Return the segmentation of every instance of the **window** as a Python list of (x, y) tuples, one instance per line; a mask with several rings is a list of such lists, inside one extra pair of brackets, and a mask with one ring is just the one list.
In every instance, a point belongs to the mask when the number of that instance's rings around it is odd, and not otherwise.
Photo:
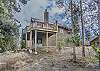
[(27, 32), (27, 40), (30, 40), (30, 32)]

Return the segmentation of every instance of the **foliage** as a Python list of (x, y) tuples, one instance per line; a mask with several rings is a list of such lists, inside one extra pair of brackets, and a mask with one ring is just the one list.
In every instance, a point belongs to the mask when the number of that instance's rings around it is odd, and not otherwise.
[(71, 11), (72, 25), (72, 32), (73, 32), (71, 37), (70, 37), (65, 40), (66, 42), (67, 43), (72, 43), (76, 46), (79, 46), (80, 42), (79, 29), (78, 21), (79, 13), (79, 8), (76, 4), (71, 1), (70, 5), (71, 3), (71, 7), (70, 10), (71, 8), (70, 12)]
[(57, 46), (60, 51), (64, 46), (64, 42), (62, 41), (58, 41), (58, 45)]
[(71, 37), (65, 39), (66, 44), (70, 43), (71, 44), (76, 45), (74, 46), (79, 46), (80, 44), (80, 38), (79, 34), (74, 34), (76, 35), (72, 35)]
[(92, 47), (96, 53), (97, 54), (96, 57), (99, 58), (100, 52), (100, 47), (95, 46), (95, 44), (92, 44)]
[[(83, 7), (82, 8), (83, 16), (82, 20), (83, 18), (84, 28), (85, 29), (87, 30), (83, 33), (85, 33), (84, 36), (85, 36), (87, 40), (93, 35), (91, 34), (97, 35), (99, 32), (99, 26), (97, 17), (99, 16), (98, 13), (98, 9), (100, 6), (98, 6), (100, 3), (96, 2), (100, 0), (81, 0), (82, 1), (82, 5)], [(69, 19), (70, 21), (70, 16), (71, 18), (69, 11), (71, 11), (67, 8), (71, 7), (69, 5), (71, 4), (69, 3), (71, 0), (54, 0), (57, 1), (58, 5), (56, 6), (60, 5), (62, 8), (62, 5), (65, 9), (65, 11), (63, 11), (65, 15), (64, 19), (66, 16), (66, 21), (68, 21), (64, 23), (69, 24), (70, 24)], [(74, 4), (75, 4), (73, 7), (75, 10), (74, 12), (75, 14), (76, 12), (77, 11), (77, 12), (81, 12), (82, 11), (78, 11), (77, 10), (79, 9), (77, 8), (75, 9), (75, 7), (75, 6), (78, 7), (80, 3), (79, 4), (80, 0), (76, 0), (72, 0)], [(90, 37), (88, 37), (89, 34)]]
[(22, 40), (21, 43), (21, 49), (26, 48), (26, 44), (25, 40)]
[(78, 23), (79, 13), (80, 15), (79, 11), (79, 7), (74, 3), (73, 2), (72, 0), (71, 0), (70, 4), (71, 6), (70, 10), (71, 12), (72, 27), (72, 36), (68, 38), (65, 40), (67, 44), (68, 43), (73, 44), (74, 48), (73, 46), (73, 59), (76, 63), (76, 53), (75, 46), (79, 46), (80, 42), (79, 29), (79, 24)]
[(91, 34), (89, 28), (86, 29), (85, 27), (85, 37), (86, 35), (85, 39), (89, 41), (90, 39)]
[[(99, 27), (98, 22), (98, 9), (97, 5), (96, 0), (92, 0), (88, 1), (83, 1), (84, 8), (83, 9), (83, 17), (84, 25), (86, 30), (86, 34), (87, 36), (86, 37), (87, 41), (89, 37), (90, 38), (89, 36), (88, 38), (88, 34), (90, 36), (92, 36), (92, 34), (96, 35), (98, 34)], [(89, 32), (90, 32), (90, 33), (89, 34)], [(92, 33), (92, 32), (93, 32), (94, 33)]]
[(97, 63), (98, 59), (94, 56), (89, 56), (91, 57), (86, 57), (83, 59), (87, 61), (85, 62), (96, 63)]
[(15, 10), (16, 4), (16, 0), (0, 0), (0, 47), (3, 51), (10, 50), (14, 50), (15, 48), (16, 46), (17, 48), (17, 41), (19, 34), (18, 26), (16, 22), (13, 18), (13, 16), (12, 11)]

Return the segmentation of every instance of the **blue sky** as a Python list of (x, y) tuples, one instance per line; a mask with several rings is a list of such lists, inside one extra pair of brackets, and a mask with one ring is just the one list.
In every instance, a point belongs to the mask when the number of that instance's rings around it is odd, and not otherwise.
[(46, 7), (48, 3), (47, 4), (47, 0), (40, 0), (42, 1), (38, 0), (31, 0), (29, 1), (28, 2), (25, 6), (20, 3), (21, 7), (21, 12), (17, 13), (15, 13), (14, 17), (15, 15), (15, 19), (16, 18), (19, 20), (22, 25), (22, 26), (26, 26), (28, 22), (28, 20), (29, 22), (31, 17), (35, 17), (41, 19), (43, 19), (43, 12), (44, 10), (40, 7)]
[[(43, 20), (43, 14), (46, 8), (48, 9), (49, 13), (49, 20), (50, 22), (54, 22), (54, 20), (59, 20), (57, 21), (61, 24), (64, 24), (65, 26), (68, 25), (66, 26), (71, 26), (71, 18), (68, 16), (70, 16), (70, 12), (67, 12), (67, 14), (65, 17), (65, 13), (64, 15), (66, 9), (68, 9), (68, 6), (66, 6), (69, 2), (71, 0), (61, 0), (65, 3), (62, 4), (65, 6), (59, 5), (57, 5), (55, 1), (59, 1), (57, 0), (32, 0), (28, 1), (26, 5), (23, 5), (23, 4), (19, 2), (19, 3), (21, 6), (21, 12), (17, 13), (14, 14), (14, 16), (18, 21), (19, 19), (20, 23), (18, 23), (22, 25), (22, 29), (23, 28), (30, 23), (31, 16), (32, 17), (34, 17), (40, 19), (42, 22)], [(93, 23), (94, 25), (94, 29), (96, 29), (96, 32), (98, 27), (94, 24), (96, 24), (98, 23), (96, 16), (97, 18), (97, 10), (98, 10), (96, 6), (88, 6), (88, 4), (95, 5), (93, 4), (97, 5), (92, 1), (94, 0), (84, 0), (84, 2), (87, 2), (83, 4), (83, 8), (85, 11), (83, 17), (84, 21), (85, 21), (84, 23), (85, 27), (88, 26)], [(93, 37), (93, 33), (94, 33), (92, 29), (91, 28), (87, 29), (90, 30)], [(94, 8), (93, 9), (95, 10), (90, 11), (90, 9)], [(81, 26), (81, 23), (78, 24)], [(77, 0), (72, 0), (75, 1)]]
[[(29, 22), (31, 17), (34, 17), (40, 19), (42, 22), (43, 20), (43, 13), (46, 8), (48, 9), (49, 13), (49, 20), (50, 22), (54, 22), (54, 20), (58, 20), (58, 22), (64, 24), (62, 23), (66, 23), (64, 22), (68, 23), (71, 21), (66, 21), (67, 16), (66, 18), (64, 14), (65, 10), (65, 7), (62, 6), (60, 9), (56, 4), (55, 1), (59, 1), (57, 0), (30, 0), (30, 2), (29, 0), (25, 6), (20, 3), (21, 7), (21, 12), (17, 13), (14, 14), (14, 17), (18, 19), (16, 20), (19, 20), (22, 25), (22, 27), (26, 27), (24, 26), (28, 25)], [(66, 3), (68, 0), (65, 0)]]
[[(19, 3), (21, 6), (21, 12), (17, 13), (14, 14), (14, 17), (18, 19), (17, 20), (21, 21), (20, 22), (21, 25), (22, 23), (22, 27), (24, 27), (29, 24), (30, 18), (33, 17), (40, 19), (42, 22), (43, 20), (43, 13), (46, 8), (48, 9), (49, 13), (49, 20), (50, 22), (54, 22), (54, 20), (58, 20), (59, 23), (69, 26), (72, 26), (70, 25), (71, 21), (71, 20), (70, 16), (69, 18), (70, 12), (67, 12), (67, 14), (65, 17), (65, 13), (64, 15), (66, 9), (68, 9), (68, 7), (66, 6), (70, 0), (61, 0), (64, 2), (61, 6), (61, 4), (57, 5), (55, 1), (59, 1), (57, 0), (32, 0), (28, 1), (26, 5), (23, 5), (23, 4), (19, 2)], [(97, 10), (99, 10), (93, 6), (90, 7), (87, 5), (86, 4), (90, 4), (92, 5), (96, 4), (92, 1), (94, 0), (84, 0), (86, 3), (85, 2), (85, 6), (83, 3), (83, 10), (86, 6), (88, 8), (84, 9), (86, 10), (83, 16), (83, 19), (88, 23), (84, 23), (86, 27), (87, 26), (90, 25), (92, 23), (96, 24), (97, 22), (97, 17), (96, 19), (97, 14)], [(94, 10), (92, 11), (88, 11), (93, 8)], [(72, 0), (75, 1), (77, 0)], [(96, 27), (95, 24), (94, 26)], [(91, 16), (92, 15), (94, 16)]]

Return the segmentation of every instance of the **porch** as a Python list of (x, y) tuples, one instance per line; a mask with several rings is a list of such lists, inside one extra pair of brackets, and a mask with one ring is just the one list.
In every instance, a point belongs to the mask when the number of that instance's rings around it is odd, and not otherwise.
[[(37, 54), (37, 48), (47, 48), (47, 52), (48, 50), (48, 48), (51, 47), (57, 47), (57, 36), (57, 32), (44, 31), (36, 30), (32, 30), (29, 32), (27, 32), (26, 37), (26, 47), (30, 49), (34, 49), (35, 50), (35, 54)], [(54, 46), (50, 46), (48, 45), (49, 37), (53, 35), (56, 35), (55, 38), (56, 38), (55, 42), (56, 40), (56, 44)]]

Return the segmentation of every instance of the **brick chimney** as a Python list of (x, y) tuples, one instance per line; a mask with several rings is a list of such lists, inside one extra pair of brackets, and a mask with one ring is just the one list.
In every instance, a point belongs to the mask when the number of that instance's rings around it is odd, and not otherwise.
[(49, 12), (48, 13), (46, 8), (44, 14), (44, 22), (48, 22)]

